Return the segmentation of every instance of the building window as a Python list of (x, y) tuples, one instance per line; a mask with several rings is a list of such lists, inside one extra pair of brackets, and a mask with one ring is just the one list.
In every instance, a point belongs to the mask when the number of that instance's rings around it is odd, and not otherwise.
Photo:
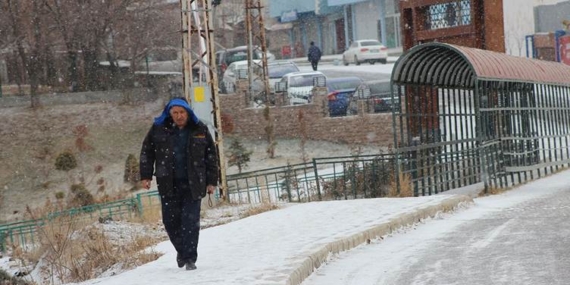
[(458, 0), (445, 3), (427, 6), (426, 23), (427, 28), (432, 30), (437, 29), (461, 26), (470, 25), (471, 23), (471, 5), (470, 0)]

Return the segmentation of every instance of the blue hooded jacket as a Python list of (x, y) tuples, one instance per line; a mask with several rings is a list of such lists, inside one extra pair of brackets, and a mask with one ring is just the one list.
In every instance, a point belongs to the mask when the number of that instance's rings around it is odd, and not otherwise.
[(183, 107), (188, 113), (190, 118), (192, 119), (194, 123), (198, 123), (200, 121), (199, 120), (195, 114), (186, 100), (182, 98), (174, 98), (169, 101), (169, 102), (165, 107), (161, 115), (155, 118), (154, 121), (154, 125), (162, 125), (170, 115), (170, 109), (175, 106)]

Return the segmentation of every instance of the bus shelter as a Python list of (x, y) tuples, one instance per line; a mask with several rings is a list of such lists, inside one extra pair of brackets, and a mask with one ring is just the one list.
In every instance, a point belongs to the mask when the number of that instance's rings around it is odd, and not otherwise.
[(548, 175), (568, 166), (570, 161), (570, 67), (559, 63), (511, 56), (495, 52), (441, 43), (429, 43), (414, 47), (401, 56), (394, 66), (392, 75), (393, 117), (394, 138), (397, 156), (399, 181), (405, 178), (409, 179), (416, 195), (428, 195), (481, 182), (485, 184), (485, 189), (508, 187)]

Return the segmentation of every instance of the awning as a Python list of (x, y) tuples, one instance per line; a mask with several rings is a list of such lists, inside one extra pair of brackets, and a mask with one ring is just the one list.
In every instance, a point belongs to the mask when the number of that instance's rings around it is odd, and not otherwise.
[(292, 23), (277, 23), (265, 28), (268, 30), (271, 31), (287, 30), (292, 29), (293, 25)]
[(431, 84), (441, 86), (455, 86), (469, 88), (475, 88), (476, 81), (481, 80), (524, 82), (562, 86), (570, 86), (570, 66), (555, 62), (511, 56), (502, 53), (442, 43), (428, 43), (414, 47), (401, 56), (395, 65), (392, 74), (392, 80), (396, 83)]

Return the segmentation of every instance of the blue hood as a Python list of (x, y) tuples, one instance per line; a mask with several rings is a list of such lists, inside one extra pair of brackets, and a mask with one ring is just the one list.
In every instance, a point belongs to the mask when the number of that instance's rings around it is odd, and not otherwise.
[(194, 113), (186, 100), (179, 98), (175, 98), (170, 100), (168, 104), (165, 107), (161, 115), (157, 117), (153, 120), (155, 125), (159, 125), (163, 124), (170, 115), (169, 113), (171, 108), (175, 106), (183, 107), (188, 113), (189, 114), (189, 118), (191, 118), (194, 123), (198, 123), (200, 121), (199, 120)]

